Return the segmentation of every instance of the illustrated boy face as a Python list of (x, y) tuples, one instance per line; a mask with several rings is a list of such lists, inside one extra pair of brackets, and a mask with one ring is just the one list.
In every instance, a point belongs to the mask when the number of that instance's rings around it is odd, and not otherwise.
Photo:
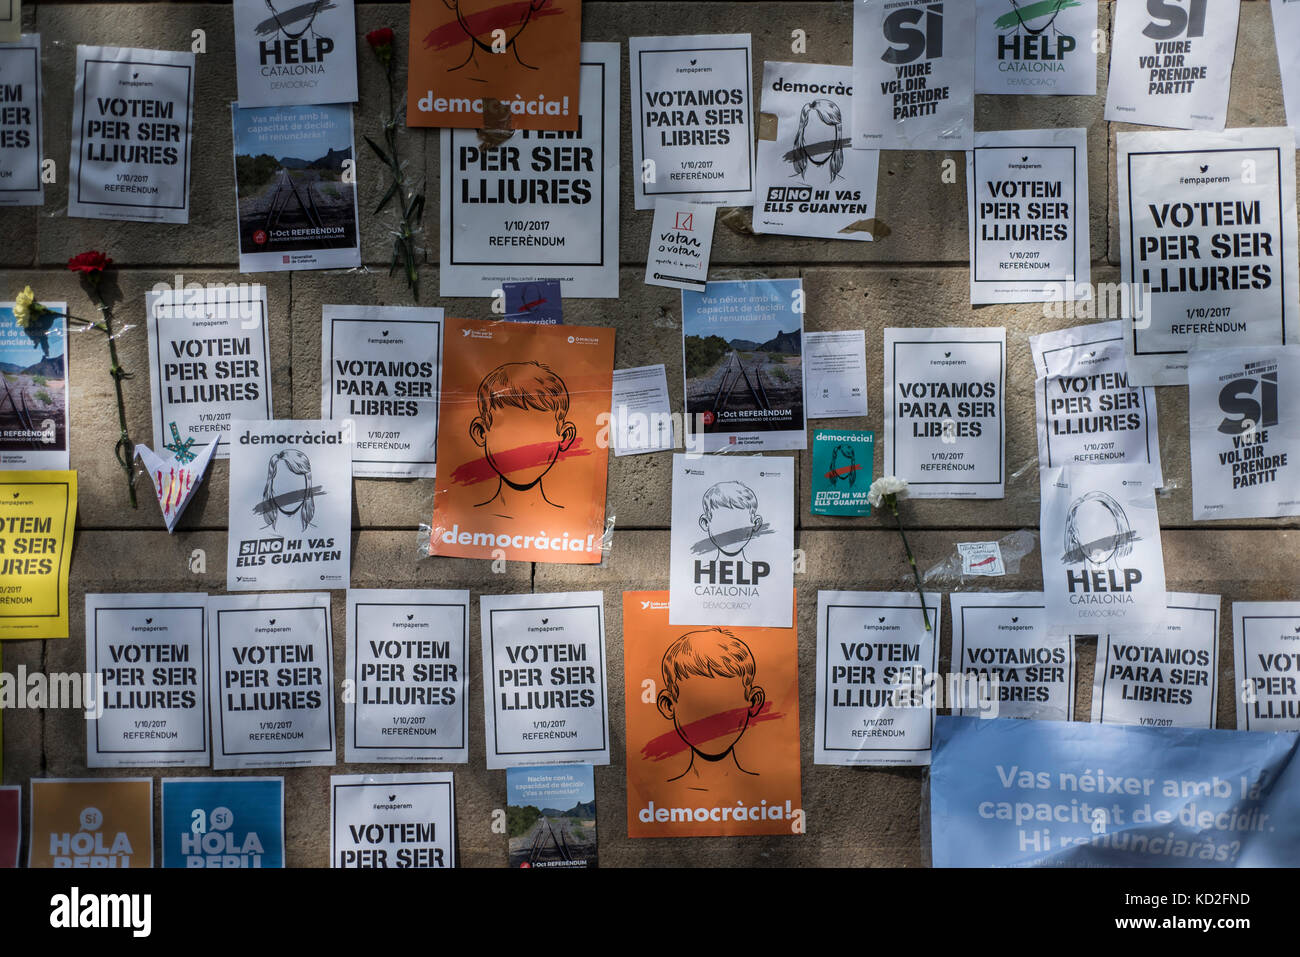
[(678, 681), (676, 700), (665, 689), (658, 697), (658, 710), (673, 722), (679, 736), (698, 753), (707, 758), (717, 758), (726, 754), (742, 736), (751, 718), (757, 715), (763, 704), (764, 694), (761, 688), (754, 687), (747, 696), (743, 677), (711, 677), (689, 676)]
[(741, 554), (761, 524), (759, 517), (749, 508), (742, 506), (716, 506), (700, 517), (700, 526), (709, 536), (715, 547), (724, 555), (733, 556)]
[(546, 368), (535, 363), (512, 363), (500, 367), (483, 380), (480, 390), (480, 413), (472, 422), (469, 429), (472, 440), (483, 449), (488, 462), (507, 484), (521, 491), (535, 486), (550, 469), (560, 454), (570, 448), (577, 439), (577, 426), (565, 419), (564, 411), (568, 409), (568, 395), (563, 382)]
[(1115, 518), (1104, 506), (1096, 502), (1087, 502), (1080, 506), (1075, 513), (1075, 526), (1076, 534), (1088, 561), (1096, 565), (1105, 564), (1114, 557), (1117, 549), (1117, 527)]
[(486, 48), (490, 48), (493, 41), (493, 30), (504, 29), (506, 47), (510, 46), (527, 25), (532, 14), (544, 7), (547, 0), (531, 0), (515, 19), (504, 21), (499, 17), (483, 16), (488, 11), (503, 5), (501, 0), (443, 0), (444, 5), (455, 13), (459, 22), (467, 34)]

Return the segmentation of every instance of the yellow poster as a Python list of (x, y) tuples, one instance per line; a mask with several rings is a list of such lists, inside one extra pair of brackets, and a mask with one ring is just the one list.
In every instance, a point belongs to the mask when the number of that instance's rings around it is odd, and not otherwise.
[(0, 639), (68, 638), (68, 582), (77, 506), (77, 473), (73, 471), (0, 471)]
[(29, 868), (148, 868), (153, 866), (153, 803), (151, 778), (106, 779), (35, 779), (31, 781), (31, 824)]

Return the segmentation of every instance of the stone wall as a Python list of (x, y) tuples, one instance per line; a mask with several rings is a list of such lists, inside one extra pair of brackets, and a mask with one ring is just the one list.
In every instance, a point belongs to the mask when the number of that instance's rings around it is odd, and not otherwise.
[[(120, 340), (122, 363), (141, 377), (127, 385), (132, 435), (152, 445), (143, 296), (158, 281), (237, 281), (229, 102), (236, 98), (230, 8), (220, 3), (27, 3), (25, 30), (42, 34), (47, 156), (55, 158), (60, 175), (41, 208), (0, 210), (0, 298), (31, 282), (44, 300), (65, 300), (84, 311), (90, 304), (63, 262), (85, 248), (105, 249), (117, 262), (116, 315), (133, 326)], [(352, 584), (358, 587), (461, 587), (477, 593), (603, 588), (606, 596), (612, 762), (596, 771), (602, 865), (921, 865), (921, 770), (826, 768), (812, 764), (816, 594), (819, 589), (909, 588), (899, 536), (876, 519), (844, 520), (807, 514), (809, 453), (799, 455), (798, 544), (808, 558), (798, 583), (803, 790), (808, 832), (800, 837), (629, 841), (626, 837), (620, 591), (666, 587), (670, 489), (667, 454), (609, 458), (608, 513), (617, 520), (612, 549), (602, 566), (516, 565), (496, 576), (480, 561), (418, 559), (416, 526), (431, 514), (432, 481), (355, 481)], [(882, 470), (882, 329), (887, 326), (1005, 325), (1008, 337), (1006, 498), (987, 502), (921, 502), (909, 507), (919, 566), (926, 568), (953, 555), (955, 541), (986, 540), (1039, 523), (1030, 335), (1077, 323), (1045, 318), (1042, 306), (969, 306), (964, 159), (959, 153), (887, 152), (881, 156), (878, 213), (889, 233), (871, 244), (750, 236), (718, 223), (711, 278), (803, 277), (809, 330), (866, 328), (871, 416), (836, 424), (877, 431), (876, 475)], [(152, 499), (130, 511), (112, 455), (116, 414), (101, 339), (74, 336), (71, 345), (71, 458), (80, 480), (79, 526), (72, 568), (70, 640), (4, 644), (4, 670), (83, 671), (83, 596), (85, 592), (223, 590), (228, 465), (218, 461), (174, 536), (166, 535)], [(67, 218), (66, 199), (75, 46), (80, 43), (188, 50), (193, 29), (206, 30), (208, 52), (198, 58), (190, 225), (157, 226)], [(1230, 602), (1297, 598), (1297, 522), (1192, 523), (1186, 388), (1158, 389), (1166, 489), (1159, 499), (1169, 589), (1223, 594), (1219, 727), (1234, 727)], [(410, 304), (403, 283), (386, 275), (390, 245), (385, 225), (369, 214), (382, 194), (382, 170), (360, 150), (363, 269), (261, 275), (269, 296), (275, 415), (318, 418), (322, 303)], [(583, 39), (610, 41), (663, 33), (750, 32), (753, 39), (756, 87), (764, 59), (790, 59), (791, 30), (806, 30), (809, 62), (851, 63), (850, 2), (692, 2), (587, 0)], [(566, 321), (617, 328), (616, 367), (665, 362), (670, 383), (682, 382), (679, 294), (642, 283), (651, 213), (633, 211), (625, 54), (622, 120), (621, 300), (569, 300)], [(1087, 127), (1093, 280), (1117, 280), (1119, 256), (1113, 163), (1115, 125), (1102, 120), (1108, 51), (1099, 55), (1099, 94), (1094, 97), (977, 97), (977, 129)], [(25, 784), (32, 777), (93, 776), (85, 767), (85, 724), (78, 713), (9, 711), (4, 722), (4, 784)], [(459, 859), (464, 866), (504, 866), (506, 839), (490, 830), (491, 812), (504, 804), (505, 772), (484, 770), (482, 681), (471, 669), (470, 764), (456, 768)], [(1285, 125), (1269, 9), (1263, 0), (1245, 0), (1242, 9), (1228, 126)], [(326, 866), (329, 769), (285, 770), (288, 861), (293, 866)], [(431, 201), (422, 284), (428, 302), (437, 288), (437, 135), (408, 130), (402, 154), (426, 174)], [(356, 138), (378, 136), (384, 77), (362, 44)], [(406, 36), (408, 6), (357, 1), (359, 31), (389, 24)], [(1094, 642), (1082, 641), (1076, 714), (1089, 714)], [(1039, 555), (1035, 550), (997, 589), (1040, 589)], [(333, 595), (336, 669), (343, 666), (344, 592)], [(447, 315), (487, 316), (487, 300), (446, 300)], [(194, 548), (206, 550), (208, 573), (191, 574), (187, 562)], [(339, 765), (337, 773), (421, 769)], [(950, 627), (945, 609), (940, 661), (949, 661)], [(956, 183), (941, 182), (941, 163), (956, 161)], [(1107, 35), (1112, 4), (1102, 3), (1099, 28)]]

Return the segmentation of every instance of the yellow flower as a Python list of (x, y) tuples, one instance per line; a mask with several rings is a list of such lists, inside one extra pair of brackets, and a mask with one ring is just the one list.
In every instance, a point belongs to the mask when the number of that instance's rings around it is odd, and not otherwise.
[(32, 313), (42, 311), (40, 304), (35, 302), (35, 294), (30, 286), (26, 286), (16, 297), (12, 312), (19, 328), (27, 328)]

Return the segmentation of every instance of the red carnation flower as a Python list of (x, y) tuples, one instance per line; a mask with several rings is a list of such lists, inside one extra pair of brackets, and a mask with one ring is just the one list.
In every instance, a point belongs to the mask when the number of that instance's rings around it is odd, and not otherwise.
[(366, 36), (366, 40), (371, 47), (377, 50), (382, 47), (389, 47), (393, 44), (395, 35), (393, 30), (388, 27), (382, 27), (369, 32)]
[(113, 260), (104, 253), (92, 250), (80, 253), (68, 260), (67, 268), (72, 271), (79, 272), (96, 277), (101, 276), (104, 270)]

